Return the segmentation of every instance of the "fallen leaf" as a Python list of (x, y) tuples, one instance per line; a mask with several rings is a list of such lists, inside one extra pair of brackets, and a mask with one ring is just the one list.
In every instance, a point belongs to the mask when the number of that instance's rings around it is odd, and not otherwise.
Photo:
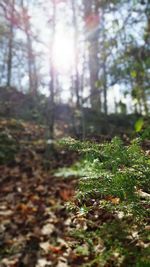
[(13, 214), (14, 213), (10, 210), (2, 210), (4, 211), (0, 211), (0, 216), (9, 216)]
[(57, 265), (57, 267), (68, 267), (69, 265), (65, 262), (64, 262), (61, 260), (60, 260)]
[(120, 198), (115, 197), (111, 196), (107, 196), (106, 199), (107, 200), (114, 204), (119, 204), (120, 202)]
[(52, 262), (48, 261), (47, 260), (43, 258), (44, 259), (38, 259), (38, 261), (36, 265), (36, 267), (41, 267), (52, 266)]
[(50, 235), (54, 230), (54, 225), (49, 223), (45, 225), (44, 225), (41, 231), (43, 235)]
[(61, 247), (49, 245), (49, 250), (56, 254), (58, 254), (62, 252), (62, 247), (60, 246)]
[(112, 198), (110, 201), (114, 204), (119, 204), (120, 202), (120, 198)]
[(47, 254), (49, 252), (50, 246), (49, 242), (47, 241), (48, 242), (44, 242), (40, 243), (40, 248), (42, 248)]
[(73, 198), (74, 194), (74, 190), (69, 189), (66, 189), (62, 190), (59, 192), (60, 196), (62, 199), (62, 200), (67, 201), (71, 200)]

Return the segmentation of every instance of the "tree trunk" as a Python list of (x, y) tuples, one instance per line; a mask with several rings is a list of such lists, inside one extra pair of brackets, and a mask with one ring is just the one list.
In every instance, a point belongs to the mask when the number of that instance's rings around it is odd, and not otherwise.
[[(84, 14), (86, 26), (86, 30), (88, 34), (90, 31), (93, 36), (88, 38), (88, 44), (89, 60), (90, 80), (91, 93), (91, 97), (90, 102), (91, 100), (91, 106), (93, 110), (100, 111), (101, 109), (100, 91), (99, 88), (98, 84), (99, 76), (99, 71), (98, 52), (98, 46), (99, 48), (98, 42), (98, 38), (97, 33), (95, 33), (93, 35), (94, 30), (93, 28), (92, 30), (92, 23), (95, 23), (94, 20), (98, 20), (96, 19), (100, 16), (99, 15), (96, 9), (95, 2), (96, 1), (90, 1), (84, 0)], [(95, 9), (93, 9), (93, 7), (94, 5)]]
[(35, 65), (36, 65), (35, 61), (35, 57), (32, 46), (32, 36), (31, 27), (29, 19), (28, 11), (27, 7), (24, 6), (24, 1), (22, 0), (21, 1), (20, 5), (21, 4), (23, 20), (24, 31), (26, 36), (27, 48), (27, 60), (28, 68), (29, 86), (29, 91), (32, 95), (36, 95), (37, 91), (37, 83), (38, 85), (37, 78), (36, 68)]
[(103, 9), (103, 14), (101, 15), (101, 19), (102, 35), (102, 49), (103, 57), (102, 61), (103, 60), (102, 64), (103, 80), (103, 87), (104, 103), (104, 112), (107, 116), (108, 111), (107, 102), (107, 80), (106, 65), (107, 67), (106, 58), (106, 49), (105, 47), (106, 37), (105, 22), (104, 11)]
[(54, 0), (53, 2), (53, 10), (52, 27), (52, 37), (50, 51), (50, 77), (49, 90), (50, 94), (49, 101), (49, 105), (50, 105), (48, 109), (50, 111), (49, 114), (49, 134), (51, 139), (54, 139), (54, 125), (55, 117), (54, 119), (55, 109), (55, 73), (53, 63), (53, 51), (55, 36), (56, 12), (56, 4)]
[(9, 28), (10, 26), (9, 35), (8, 48), (8, 52), (7, 69), (7, 79), (6, 84), (9, 88), (11, 86), (12, 72), (12, 62), (13, 52), (12, 54), (13, 50), (13, 39), (14, 35), (13, 37), (14, 27), (13, 23), (14, 21), (14, 14), (15, 0), (12, 0), (11, 4), (10, 5), (10, 24)]
[(78, 64), (78, 29), (77, 22), (76, 5), (74, 1), (76, 0), (72, 0), (72, 4), (73, 18), (74, 34), (74, 44), (75, 60), (75, 85), (76, 101), (76, 105), (78, 109), (80, 107), (80, 103), (79, 86), (79, 81)]

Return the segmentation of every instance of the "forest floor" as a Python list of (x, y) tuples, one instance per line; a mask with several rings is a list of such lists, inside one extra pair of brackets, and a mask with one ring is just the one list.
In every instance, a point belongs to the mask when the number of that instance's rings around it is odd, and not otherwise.
[[(77, 154), (61, 150), (55, 151), (55, 155), (47, 152), (46, 146), (47, 146), (44, 136), (45, 128), (33, 124), (4, 119), (0, 121), (1, 140), (3, 140), (1, 144), (2, 148), (0, 158), (2, 163), (0, 166), (0, 267), (44, 267), (48, 266), (57, 267), (63, 267), (90, 266), (94, 267), (133, 266), (150, 266), (150, 262), (144, 265), (135, 264), (137, 255), (144, 259), (148, 259), (149, 252), (149, 239), (147, 233), (150, 229), (147, 223), (143, 224), (133, 222), (132, 218), (126, 220), (119, 218), (114, 214), (105, 210), (95, 203), (90, 214), (83, 213), (83, 210), (74, 212), (68, 209), (68, 203), (74, 199), (75, 191), (78, 181), (75, 177), (64, 178), (55, 176), (55, 172), (58, 168), (70, 165), (78, 158)], [(100, 225), (103, 226), (103, 233), (105, 240), (97, 234)], [(95, 231), (95, 237), (90, 236), (91, 229)], [(123, 253), (127, 253), (127, 261), (124, 261)], [(120, 244), (124, 244), (125, 252), (121, 253), (122, 248)], [(128, 231), (124, 231), (127, 224), (129, 226)], [(86, 231), (87, 236), (83, 237), (83, 231)], [(107, 249), (107, 245), (110, 249), (106, 256)], [(118, 204), (114, 198), (114, 205)], [(8, 144), (3, 147), (3, 142)], [(111, 243), (112, 237), (115, 244)], [(110, 228), (104, 228), (109, 225)]]

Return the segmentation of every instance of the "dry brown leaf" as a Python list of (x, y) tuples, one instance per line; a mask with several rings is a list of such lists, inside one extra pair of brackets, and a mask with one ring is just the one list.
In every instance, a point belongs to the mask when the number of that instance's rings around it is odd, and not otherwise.
[(119, 204), (120, 202), (120, 198), (115, 197), (111, 196), (107, 196), (106, 199), (107, 200), (114, 204)]
[(46, 242), (44, 242), (40, 243), (40, 248), (42, 248), (46, 254), (47, 252), (48, 254), (50, 247), (50, 245), (48, 241)]
[(41, 231), (43, 235), (48, 235), (52, 234), (52, 233), (54, 230), (54, 225), (50, 223), (49, 223), (45, 225), (44, 225)]
[(60, 190), (59, 194), (62, 199), (62, 200), (67, 201), (71, 200), (73, 198), (74, 194), (74, 190), (70, 189), (63, 189), (65, 190)]
[(52, 262), (48, 261), (47, 260), (43, 258), (44, 259), (38, 259), (38, 263), (37, 261), (36, 267), (43, 267), (48, 266), (52, 266)]
[(49, 250), (56, 254), (60, 254), (62, 251), (62, 247), (60, 246), (55, 246), (49, 245)]

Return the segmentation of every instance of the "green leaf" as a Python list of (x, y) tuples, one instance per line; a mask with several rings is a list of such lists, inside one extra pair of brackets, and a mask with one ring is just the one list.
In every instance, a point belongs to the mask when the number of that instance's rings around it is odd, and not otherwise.
[(132, 72), (131, 70), (131, 74), (130, 72), (132, 78), (136, 78), (137, 74), (137, 73), (134, 69)]
[(144, 122), (143, 118), (140, 118), (136, 121), (135, 126), (135, 130), (136, 132), (140, 132), (143, 126)]

